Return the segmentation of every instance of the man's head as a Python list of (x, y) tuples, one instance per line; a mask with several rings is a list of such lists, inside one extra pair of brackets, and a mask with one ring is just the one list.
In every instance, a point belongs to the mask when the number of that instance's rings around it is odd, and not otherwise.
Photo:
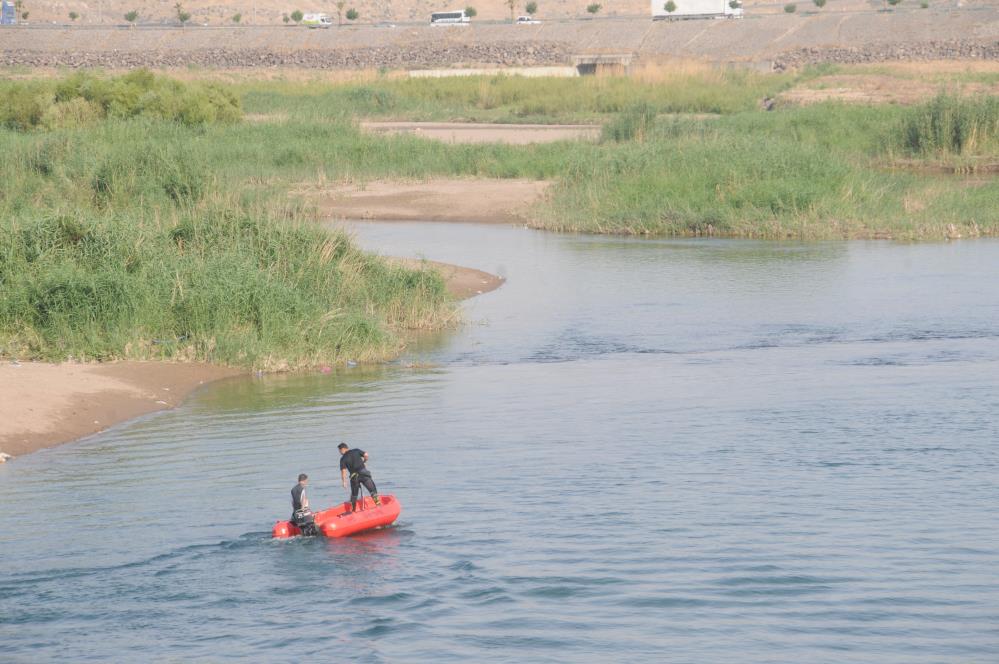
[(308, 475), (304, 473), (300, 473), (298, 477), (298, 482), (303, 485), (307, 484), (308, 480)]
[(341, 455), (346, 453), (349, 449), (349, 446), (345, 443), (340, 443), (338, 446), (338, 450)]

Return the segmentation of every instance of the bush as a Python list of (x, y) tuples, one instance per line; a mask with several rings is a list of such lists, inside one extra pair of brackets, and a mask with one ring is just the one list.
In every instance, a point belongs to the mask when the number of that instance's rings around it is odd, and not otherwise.
[(290, 16), (295, 23), (299, 23), (303, 20), (304, 16), (303, 12), (299, 10), (294, 10)]
[(529, 15), (533, 16), (538, 11), (538, 7), (537, 2), (531, 1), (526, 4), (525, 10)]
[(815, 5), (815, 6), (821, 9), (822, 8), (826, 5), (826, 0), (812, 0)]
[(797, 12), (796, 11), (796, 4), (792, 3), (791, 3), (784, 5), (784, 9), (785, 13), (789, 13), (789, 14)]
[(79, 14), (75, 11), (71, 11), (68, 15), (70, 19), (70, 20), (74, 21), (78, 19), (79, 18)]
[(39, 126), (46, 112), (53, 102), (53, 98), (51, 92), (36, 85), (15, 83), (0, 89), (0, 125), (12, 129), (23, 131), (29, 130)]
[(473, 18), (478, 15), (477, 14), (477, 10), (473, 6), (469, 6), (464, 9), (466, 14), (469, 18)]
[(354, 7), (347, 10), (345, 16), (348, 21), (354, 21), (358, 19), (360, 15), (358, 11)]
[(52, 84), (44, 82), (0, 84), (0, 125), (22, 131), (38, 128), (50, 129), (80, 127), (107, 117), (153, 117), (193, 125), (237, 122), (243, 117), (239, 100), (230, 92), (212, 84), (187, 84), (153, 74), (147, 70), (137, 70), (116, 78), (105, 78), (86, 72), (79, 72)]
[(669, 13), (672, 13), (676, 11), (678, 7), (674, 0), (668, 0), (664, 6), (664, 10)]
[(591, 14), (595, 15), (602, 9), (602, 5), (598, 3), (593, 3), (586, 6), (586, 11)]

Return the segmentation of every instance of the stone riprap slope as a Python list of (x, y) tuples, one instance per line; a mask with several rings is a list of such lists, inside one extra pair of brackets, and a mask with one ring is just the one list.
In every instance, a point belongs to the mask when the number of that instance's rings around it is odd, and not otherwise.
[(532, 26), (481, 24), (465, 28), (402, 27), (398, 28), (359, 27), (325, 30), (278, 27), (185, 28), (11, 28), (0, 30), (0, 65), (129, 67), (200, 65), (214, 67), (289, 66), (313, 68), (416, 68), (473, 65), (542, 65), (568, 63), (572, 54), (597, 53), (631, 53), (646, 61), (675, 58), (695, 58), (715, 62), (752, 62), (781, 67), (817, 62), (866, 62), (898, 59), (995, 58), (999, 34), (999, 6), (954, 10), (919, 10), (802, 15), (773, 15), (737, 20), (701, 20), (654, 22), (643, 19), (615, 19), (549, 22)]

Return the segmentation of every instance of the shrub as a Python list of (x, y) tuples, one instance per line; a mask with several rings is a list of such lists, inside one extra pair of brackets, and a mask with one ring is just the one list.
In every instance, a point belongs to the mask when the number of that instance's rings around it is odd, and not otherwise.
[(591, 14), (595, 15), (602, 9), (602, 5), (598, 3), (593, 3), (586, 6), (586, 11)]
[(348, 21), (354, 21), (358, 19), (360, 15), (358, 11), (354, 7), (347, 10), (345, 16)]
[(826, 5), (826, 0), (812, 0), (815, 5), (815, 6), (821, 9), (822, 8)]
[(478, 15), (477, 14), (477, 10), (473, 6), (469, 6), (464, 9), (466, 14), (469, 18), (473, 18)]
[(75, 11), (71, 11), (68, 15), (70, 19), (70, 20), (75, 21), (79, 18), (79, 14)]
[(105, 78), (86, 72), (78, 72), (54, 83), (0, 84), (0, 125), (22, 131), (38, 128), (52, 129), (81, 127), (107, 117), (123, 118), (141, 116), (176, 121), (189, 125), (237, 122), (242, 116), (239, 99), (232, 93), (212, 84), (188, 84), (154, 75), (147, 70), (136, 70), (125, 75), (113, 78)]
[(234, 23), (239, 24), (241, 21), (241, 13), (236, 13), (231, 17), (231, 21)]
[(304, 15), (302, 11), (298, 10), (294, 10), (290, 16), (292, 20), (296, 23), (300, 23), (303, 19)]
[(672, 13), (676, 11), (678, 7), (674, 0), (668, 0), (664, 6), (664, 10), (669, 13)]
[(138, 17), (138, 11), (132, 10), (124, 15), (125, 20), (130, 23), (134, 23)]
[(537, 2), (531, 1), (526, 4), (525, 10), (529, 15), (533, 16), (538, 10), (538, 6)]
[(189, 21), (191, 17), (190, 13), (185, 11), (180, 2), (177, 2), (174, 7), (175, 14), (182, 27), (185, 23)]
[(39, 124), (47, 130), (78, 128), (92, 125), (104, 117), (103, 111), (99, 105), (80, 97), (76, 97), (66, 101), (53, 103), (42, 115)]
[(901, 0), (887, 0), (888, 4), (894, 7), (900, 4)]
[(39, 126), (46, 111), (51, 105), (53, 101), (52, 94), (46, 90), (34, 85), (20, 83), (16, 83), (9, 86), (4, 93), (0, 95), (0, 125), (12, 129), (23, 131), (29, 130)]
[(792, 3), (791, 3), (784, 5), (784, 11), (789, 14), (797, 12), (796, 11), (796, 4)]

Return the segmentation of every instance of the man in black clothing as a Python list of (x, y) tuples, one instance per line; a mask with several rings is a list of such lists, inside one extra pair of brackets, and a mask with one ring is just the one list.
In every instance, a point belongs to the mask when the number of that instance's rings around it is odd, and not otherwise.
[(291, 519), (292, 523), (300, 529), (303, 535), (313, 536), (317, 534), (317, 530), (315, 524), (314, 516), (309, 506), (309, 502), (305, 492), (308, 482), (308, 476), (303, 473), (298, 476), (298, 482), (291, 490), (293, 509), (293, 513)]
[(349, 478), (351, 491), (351, 511), (355, 511), (359, 492), (362, 484), (370, 493), (376, 505), (381, 504), (371, 473), (365, 468), (365, 463), (368, 459), (368, 454), (360, 449), (349, 449), (347, 443), (342, 443), (337, 447), (341, 455), (340, 464), (342, 483), (345, 489)]

